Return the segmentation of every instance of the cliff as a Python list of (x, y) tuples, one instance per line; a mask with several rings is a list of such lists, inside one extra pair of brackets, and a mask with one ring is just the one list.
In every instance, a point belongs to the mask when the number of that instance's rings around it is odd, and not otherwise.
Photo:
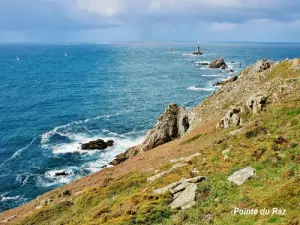
[[(200, 104), (188, 111), (182, 107), (172, 104), (166, 109), (153, 129), (149, 131), (145, 140), (141, 145), (130, 149), (116, 160), (114, 168), (108, 168), (45, 194), (25, 205), (0, 214), (0, 222), (4, 224), (148, 224), (293, 224), (299, 224), (300, 177), (300, 68), (296, 61), (287, 60), (280, 62), (262, 60), (244, 70), (237, 78), (223, 84), (220, 89)], [(270, 215), (238, 215), (249, 211), (269, 209)]]

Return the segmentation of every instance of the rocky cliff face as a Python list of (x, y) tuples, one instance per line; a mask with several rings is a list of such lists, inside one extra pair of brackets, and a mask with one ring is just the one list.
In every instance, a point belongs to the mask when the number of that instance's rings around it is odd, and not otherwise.
[[(220, 88), (221, 89), (209, 97), (200, 104), (192, 109), (189, 114), (190, 124), (190, 129), (192, 130), (201, 124), (217, 120), (220, 121), (224, 116), (228, 110), (228, 107), (241, 109), (249, 107), (254, 107), (254, 111), (258, 111), (263, 110), (267, 96), (274, 91), (272, 89), (273, 86), (269, 79), (270, 73), (280, 62), (273, 62), (269, 60), (259, 60), (253, 65), (242, 71), (237, 78), (232, 82), (224, 82)], [(287, 60), (282, 62), (284, 64), (291, 64), (291, 61)], [(225, 120), (225, 126), (227, 126), (227, 120)], [(276, 82), (275, 78), (272, 82)], [(258, 96), (257, 93), (261, 93)]]
[(150, 130), (148, 132), (144, 141), (141, 145), (130, 148), (125, 153), (119, 154), (111, 164), (116, 165), (142, 152), (144, 152), (171, 141), (175, 139), (183, 137), (189, 128), (190, 126), (188, 116), (188, 111), (183, 107), (179, 106), (175, 104), (170, 104), (159, 118), (155, 126)]
[[(144, 141), (141, 145), (129, 149), (124, 153), (117, 156), (111, 165), (116, 165), (138, 154), (149, 150), (178, 138), (181, 138), (186, 133), (205, 123), (213, 122), (217, 128), (228, 128), (232, 126), (241, 127), (243, 123), (242, 113), (248, 110), (254, 114), (257, 114), (265, 109), (267, 101), (276, 101), (276, 93), (274, 93), (273, 87), (279, 87), (278, 83), (283, 81), (275, 78), (270, 81), (270, 72), (276, 69), (279, 64), (283, 66), (285, 65), (289, 67), (292, 63), (291, 59), (280, 62), (275, 62), (268, 60), (259, 60), (253, 65), (242, 71), (238, 77), (231, 78), (219, 83), (221, 89), (206, 99), (199, 105), (188, 111), (183, 107), (174, 104), (170, 104), (161, 115), (153, 129), (148, 132)], [(222, 63), (225, 60), (215, 60)]]
[(154, 128), (147, 133), (145, 141), (141, 144), (140, 151), (146, 151), (168, 142), (180, 137), (184, 136), (184, 135), (189, 128), (188, 113), (186, 109), (175, 104), (170, 104), (165, 110), (158, 120)]

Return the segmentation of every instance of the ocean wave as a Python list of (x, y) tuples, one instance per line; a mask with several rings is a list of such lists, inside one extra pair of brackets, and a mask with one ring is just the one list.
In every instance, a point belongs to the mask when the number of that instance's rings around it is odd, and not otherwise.
[[(57, 186), (70, 183), (70, 182), (83, 176), (88, 174), (79, 173), (82, 171), (80, 167), (69, 167), (65, 168), (59, 169), (54, 169), (47, 171), (42, 175), (39, 175), (36, 180), (36, 185), (39, 187), (48, 187)], [(66, 172), (67, 175), (63, 176), (55, 176), (57, 175), (55, 174), (59, 172)]]
[(36, 138), (37, 137), (34, 137), (29, 144), (22, 148), (18, 150), (8, 159), (1, 164), (0, 165), (1, 166), (6, 165), (4, 164), (20, 156), (23, 151), (27, 149), (35, 142)]
[(212, 87), (208, 88), (202, 88), (193, 86), (188, 88), (187, 89), (187, 90), (192, 91), (200, 91), (211, 92), (216, 90), (217, 89)]
[(8, 193), (3, 193), (5, 194), (1, 194), (0, 197), (0, 202), (13, 201), (22, 200), (23, 202), (24, 198), (23, 197), (19, 195), (15, 196), (8, 196), (7, 197)]
[(200, 55), (196, 55), (191, 53), (183, 53), (182, 56), (187, 56), (196, 57)]
[[(120, 115), (122, 113), (115, 113), (117, 114), (112, 114), (90, 118), (83, 120), (74, 121), (67, 124), (58, 126), (49, 131), (42, 134), (41, 137), (41, 143), (42, 145), (47, 144), (54, 135), (58, 135), (62, 137), (64, 137), (71, 138), (69, 137), (73, 134), (68, 131), (68, 128), (70, 128), (74, 126), (79, 126), (89, 122), (92, 122), (100, 119), (107, 118), (111, 118), (111, 117)], [(84, 126), (81, 126), (81, 128), (84, 128)]]
[(203, 77), (222, 77), (226, 75), (223, 74), (215, 74), (211, 75), (200, 75)]
[(145, 137), (143, 136), (139, 136), (141, 137), (133, 138), (119, 139), (115, 139), (115, 145), (107, 151), (102, 152), (100, 157), (98, 160), (91, 162), (89, 162), (83, 166), (88, 170), (92, 172), (96, 172), (100, 170), (101, 170), (102, 167), (109, 164), (115, 157), (117, 155), (123, 152), (127, 149), (131, 147), (139, 145), (143, 141)]
[(20, 183), (21, 185), (22, 186), (26, 184), (30, 177), (34, 176), (33, 175), (29, 173), (26, 173), (22, 174), (18, 174), (16, 178), (16, 182)]
[[(95, 157), (91, 157), (91, 160), (77, 167), (76, 166), (61, 168), (63, 167), (53, 169), (46, 171), (43, 175), (39, 175), (36, 180), (36, 185), (40, 187), (49, 187), (58, 186), (70, 183), (70, 182), (92, 173), (99, 171), (105, 166), (109, 167), (109, 163), (115, 158), (115, 156), (123, 152), (130, 147), (135, 146), (139, 144), (144, 140), (144, 136), (141, 136), (137, 138), (114, 138), (115, 142), (114, 146), (111, 147), (105, 151), (84, 151), (76, 149), (72, 149), (72, 145), (68, 146), (61, 147), (54, 152), (59, 154), (69, 152), (73, 152), (75, 151), (88, 154), (93, 154), (97, 153), (97, 160)], [(64, 176), (56, 176), (56, 172), (64, 172), (67, 174)], [(92, 137), (94, 138), (89, 138), (89, 140), (93, 140), (98, 137)], [(108, 138), (102, 138), (107, 140)]]
[(196, 61), (195, 64), (210, 64), (210, 61)]

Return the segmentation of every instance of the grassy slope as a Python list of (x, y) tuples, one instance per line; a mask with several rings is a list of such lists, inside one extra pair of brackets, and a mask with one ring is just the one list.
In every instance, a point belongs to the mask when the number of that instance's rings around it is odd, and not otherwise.
[[(203, 219), (209, 215), (213, 216), (213, 224), (300, 224), (299, 216), (300, 200), (300, 101), (300, 79), (291, 81), (287, 84), (294, 87), (293, 92), (285, 91), (280, 92), (280, 101), (270, 103), (266, 111), (257, 116), (245, 114), (244, 118), (246, 122), (241, 133), (234, 136), (228, 133), (234, 129), (222, 130), (211, 129), (206, 132), (196, 130), (182, 140), (176, 142), (177, 148), (190, 149), (194, 152), (202, 152), (201, 156), (193, 159), (187, 167), (179, 168), (151, 184), (146, 182), (146, 178), (152, 175), (152, 171), (137, 171), (126, 174), (117, 180), (107, 178), (105, 182), (77, 193), (65, 191), (59, 194), (57, 192), (43, 201), (42, 207), (33, 211), (16, 221), (17, 224), (103, 224), (111, 225), (120, 224), (209, 224), (209, 220)], [(206, 175), (208, 180), (198, 185), (197, 196), (197, 203), (193, 208), (183, 211), (172, 211), (168, 206), (172, 197), (168, 195), (152, 195), (153, 188), (163, 187), (184, 177), (189, 177), (192, 168), (197, 168), (201, 175)], [(234, 207), (247, 208), (283, 208), (287, 210), (287, 216), (235, 216), (231, 214)], [(227, 181), (227, 177), (235, 171), (249, 165), (257, 169), (257, 177), (249, 180), (241, 186), (237, 186)], [(272, 70), (267, 79), (271, 80), (277, 78), (284, 79), (299, 77), (299, 72), (293, 72), (287, 63), (282, 63)], [(280, 136), (286, 138), (289, 143), (275, 144), (273, 140)], [(224, 161), (221, 151), (230, 147), (229, 160)], [(172, 165), (165, 159), (165, 163), (161, 165), (160, 170), (165, 170)]]

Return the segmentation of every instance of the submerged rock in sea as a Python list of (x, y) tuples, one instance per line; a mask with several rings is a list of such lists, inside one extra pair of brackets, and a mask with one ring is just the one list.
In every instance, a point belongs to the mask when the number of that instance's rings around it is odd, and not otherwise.
[(113, 140), (110, 140), (106, 142), (104, 140), (100, 139), (86, 143), (82, 144), (81, 147), (82, 150), (103, 150), (109, 147), (113, 146), (114, 142)]
[(228, 67), (223, 58), (219, 58), (221, 59), (217, 59), (211, 62), (208, 67), (211, 68), (219, 68), (224, 69)]
[(240, 170), (234, 173), (229, 177), (228, 176), (228, 181), (235, 183), (237, 185), (241, 185), (250, 178), (255, 176), (256, 174), (256, 170), (254, 168), (250, 167), (246, 167), (246, 168)]
[(196, 62), (197, 65), (202, 65), (206, 66), (210, 64), (209, 63), (203, 62)]

